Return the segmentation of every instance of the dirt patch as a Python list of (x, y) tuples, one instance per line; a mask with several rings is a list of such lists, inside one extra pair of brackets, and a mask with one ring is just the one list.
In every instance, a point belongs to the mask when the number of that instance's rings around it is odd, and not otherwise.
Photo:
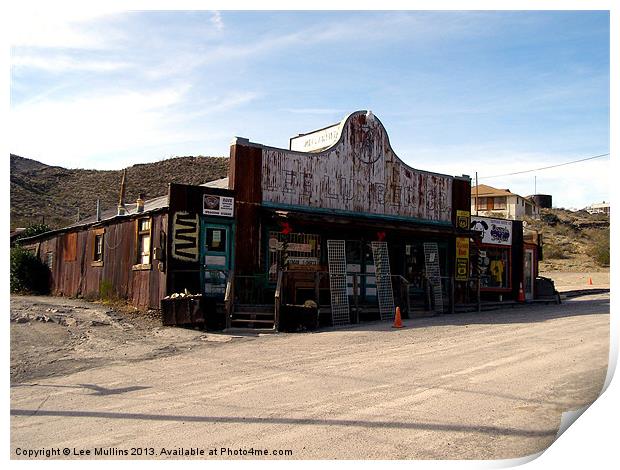
[(14, 384), (39, 378), (63, 375), (82, 370), (117, 363), (141, 361), (180, 354), (200, 348), (210, 348), (233, 340), (252, 339), (216, 333), (208, 333), (199, 329), (164, 327), (156, 313), (134, 311), (130, 308), (111, 308), (107, 305), (80, 300), (54, 297), (12, 296), (10, 316), (11, 322), (11, 383)]

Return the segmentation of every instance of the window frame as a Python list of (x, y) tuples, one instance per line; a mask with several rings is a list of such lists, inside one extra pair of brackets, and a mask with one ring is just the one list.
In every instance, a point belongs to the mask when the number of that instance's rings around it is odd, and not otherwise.
[[(153, 252), (152, 225), (153, 224), (152, 217), (141, 217), (136, 219), (135, 224), (135, 243), (134, 264), (131, 270), (149, 270), (152, 268)], [(142, 237), (149, 235), (149, 246), (148, 251), (149, 263), (143, 263), (142, 260), (144, 254), (141, 250), (142, 242), (141, 244)], [(142, 220), (143, 221), (148, 221), (148, 229), (140, 230)]]
[[(91, 266), (95, 267), (99, 267), (104, 265), (105, 239), (105, 228), (97, 229), (92, 231), (93, 248), (91, 255)], [(100, 259), (97, 258), (97, 238), (100, 237), (101, 241), (101, 248)]]

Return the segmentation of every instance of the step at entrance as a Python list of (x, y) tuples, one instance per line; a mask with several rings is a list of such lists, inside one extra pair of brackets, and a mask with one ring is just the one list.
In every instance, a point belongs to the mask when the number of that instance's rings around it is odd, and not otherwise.
[(274, 305), (264, 305), (260, 304), (256, 305), (248, 304), (236, 304), (230, 320), (230, 328), (236, 328), (259, 329), (273, 329), (275, 324)]

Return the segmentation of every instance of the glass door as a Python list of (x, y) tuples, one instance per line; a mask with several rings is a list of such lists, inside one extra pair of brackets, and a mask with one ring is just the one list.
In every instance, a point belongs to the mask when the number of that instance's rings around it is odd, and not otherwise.
[(232, 231), (230, 225), (218, 223), (212, 223), (203, 219), (201, 225), (201, 249), (202, 281), (205, 295), (216, 297), (223, 297), (225, 293), (226, 285), (228, 274), (231, 268), (231, 261)]

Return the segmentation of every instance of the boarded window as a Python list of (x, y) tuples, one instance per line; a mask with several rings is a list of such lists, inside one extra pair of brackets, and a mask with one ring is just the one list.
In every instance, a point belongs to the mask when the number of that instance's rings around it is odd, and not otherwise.
[(77, 256), (77, 233), (69, 233), (64, 235), (62, 239), (63, 257), (63, 261), (75, 261)]

